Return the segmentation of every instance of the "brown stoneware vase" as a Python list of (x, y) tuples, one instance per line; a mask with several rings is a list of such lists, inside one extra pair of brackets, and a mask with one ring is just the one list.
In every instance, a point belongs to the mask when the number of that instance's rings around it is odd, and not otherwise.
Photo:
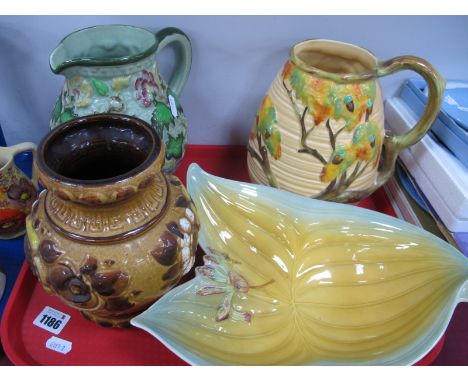
[(143, 121), (130, 116), (103, 114), (76, 119), (61, 125), (49, 133), (39, 145), (35, 166), (40, 181), (45, 188), (33, 206), (26, 223), (25, 255), (31, 269), (48, 292), (56, 295), (68, 304), (80, 310), (84, 316), (105, 326), (123, 327), (127, 325), (130, 319), (151, 305), (155, 300), (173, 287), (192, 267), (197, 246), (199, 224), (192, 202), (180, 180), (161, 171), (164, 160), (164, 147), (156, 132)]

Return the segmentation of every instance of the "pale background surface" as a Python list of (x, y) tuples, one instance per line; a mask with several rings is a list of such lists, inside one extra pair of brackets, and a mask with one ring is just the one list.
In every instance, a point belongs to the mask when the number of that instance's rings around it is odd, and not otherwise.
[[(264, 16), (54, 16), (0, 16), (0, 120), (8, 145), (30, 140), (37, 143), (48, 130), (49, 117), (64, 78), (56, 75), (49, 70), (49, 54), (66, 34), (81, 28), (99, 24), (129, 24), (155, 31), (167, 26), (179, 27), (191, 38), (193, 49), (192, 71), (181, 99), (189, 124), (189, 142), (197, 144), (245, 144), (259, 103), (274, 77), (287, 58), (289, 49), (294, 43), (310, 38), (323, 38), (341, 40), (369, 48), (381, 60), (404, 54), (413, 54), (427, 59), (448, 79), (468, 80), (468, 17), (332, 16)], [(385, 97), (395, 94), (404, 78), (412, 76), (409, 71), (382, 81)], [(162, 73), (170, 73), (171, 52), (166, 52), (159, 60)]]

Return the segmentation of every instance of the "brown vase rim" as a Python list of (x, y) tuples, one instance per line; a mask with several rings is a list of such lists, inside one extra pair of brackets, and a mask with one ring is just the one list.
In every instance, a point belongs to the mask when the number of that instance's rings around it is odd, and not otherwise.
[[(104, 113), (76, 118), (59, 125), (44, 136), (38, 146), (36, 162), (39, 170), (48, 177), (65, 185), (72, 186), (81, 186), (83, 187), (90, 186), (94, 187), (99, 186), (104, 186), (127, 180), (147, 169), (161, 154), (162, 142), (159, 136), (151, 126), (144, 121), (136, 117), (116, 114)], [(116, 176), (102, 179), (92, 180), (86, 180), (69, 178), (60, 174), (51, 168), (47, 163), (45, 159), (46, 150), (49, 144), (59, 136), (66, 133), (69, 130), (76, 129), (86, 125), (99, 124), (102, 126), (116, 122), (120, 124), (126, 124), (127, 127), (140, 129), (147, 133), (152, 139), (151, 146), (149, 153), (143, 162), (131, 170)]]

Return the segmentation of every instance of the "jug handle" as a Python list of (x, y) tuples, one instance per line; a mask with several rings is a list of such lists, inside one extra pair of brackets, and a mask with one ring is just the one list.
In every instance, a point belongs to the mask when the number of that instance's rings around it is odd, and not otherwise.
[(380, 187), (392, 176), (398, 155), (401, 150), (411, 146), (420, 141), (431, 127), (437, 116), (440, 110), (443, 94), (445, 87), (445, 79), (430, 63), (425, 60), (415, 56), (399, 56), (378, 64), (376, 75), (380, 77), (386, 76), (402, 70), (412, 70), (421, 75), (427, 83), (429, 92), (427, 105), (421, 118), (411, 130), (401, 135), (386, 135), (383, 144), (385, 151), (381, 164), (381, 168), (378, 174), (375, 184), (372, 188), (374, 190)]
[(154, 34), (159, 42), (156, 52), (156, 55), (166, 47), (171, 44), (174, 44), (176, 55), (176, 66), (172, 76), (168, 83), (169, 88), (179, 97), (187, 80), (191, 68), (192, 58), (192, 50), (190, 41), (186, 34), (177, 28), (169, 27), (170, 28), (165, 28)]
[(33, 155), (32, 172), (32, 176), (31, 180), (37, 190), (39, 189), (37, 171), (35, 170), (34, 159), (36, 155), (37, 148), (36, 144), (35, 144), (31, 142), (24, 142), (9, 147), (10, 152), (13, 157), (22, 152), (27, 151), (32, 151)]
[(385, 135), (378, 173), (374, 183), (370, 188), (364, 190), (354, 191), (345, 191), (337, 190), (328, 197), (334, 201), (349, 203), (358, 201), (366, 197), (385, 184), (393, 175), (397, 158), (400, 151), (420, 141), (431, 127), (439, 112), (441, 106), (443, 93), (445, 88), (445, 80), (441, 74), (427, 61), (419, 57), (405, 55), (407, 56), (400, 56), (378, 63), (376, 69), (370, 72), (347, 75), (339, 79), (331, 78), (342, 83), (351, 83), (360, 82), (364, 80), (372, 80), (376, 77), (383, 77), (404, 70), (411, 70), (416, 72), (422, 76), (428, 85), (429, 93), (427, 105), (421, 118), (411, 130), (401, 135)]

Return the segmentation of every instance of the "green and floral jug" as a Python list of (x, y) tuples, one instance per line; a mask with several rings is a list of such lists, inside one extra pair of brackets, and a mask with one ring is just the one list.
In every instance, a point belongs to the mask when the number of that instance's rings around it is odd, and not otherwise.
[[(164, 170), (169, 173), (174, 171), (183, 157), (187, 140), (187, 122), (178, 99), (189, 75), (191, 64), (191, 44), (187, 36), (177, 28), (165, 28), (155, 34), (137, 27), (121, 25), (102, 25), (79, 30), (65, 37), (50, 55), (50, 64), (52, 72), (65, 75), (65, 83), (53, 110), (50, 125), (52, 129), (60, 124), (72, 119), (88, 115), (106, 113), (119, 113), (137, 117), (150, 124), (160, 136), (166, 147)], [(160, 74), (155, 57), (164, 47), (174, 44), (176, 55), (176, 65), (172, 77), (167, 84)]]
[[(252, 182), (268, 185), (309, 197), (340, 202), (355, 202), (368, 196), (391, 177), (399, 151), (418, 142), (430, 128), (440, 109), (445, 80), (429, 62), (414, 56), (402, 56), (381, 62), (371, 53), (365, 49), (343, 42), (327, 40), (308, 40), (295, 45), (291, 50), (289, 59), (276, 76), (261, 105), (251, 131), (248, 147), (248, 167)], [(429, 101), (422, 117), (410, 132), (400, 136), (389, 136), (385, 134), (383, 98), (378, 79), (401, 70), (412, 70), (420, 74), (427, 82), (429, 91)]]

